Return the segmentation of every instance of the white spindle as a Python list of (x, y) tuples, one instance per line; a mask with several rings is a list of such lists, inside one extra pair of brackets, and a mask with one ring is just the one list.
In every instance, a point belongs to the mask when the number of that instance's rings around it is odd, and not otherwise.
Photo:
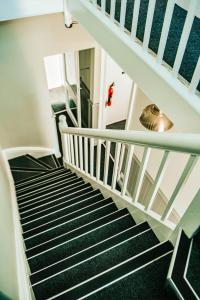
[(94, 138), (91, 138), (90, 141), (90, 176), (93, 177), (94, 175)]
[(151, 151), (151, 149), (147, 147), (145, 147), (142, 160), (136, 182), (133, 197), (133, 202), (135, 202), (135, 204), (138, 200), (142, 186), (143, 181), (145, 174), (146, 169), (148, 162)]
[(121, 195), (124, 196), (126, 192), (128, 180), (131, 166), (133, 155), (134, 150), (134, 146), (133, 145), (129, 145), (128, 147), (128, 151), (126, 161), (124, 176), (123, 184), (122, 188)]
[(169, 151), (165, 151), (161, 162), (159, 168), (154, 182), (152, 188), (150, 192), (150, 196), (149, 199), (146, 204), (145, 209), (147, 211), (149, 211), (150, 210), (155, 198), (161, 183), (166, 170), (168, 165), (168, 161)]
[(185, 51), (189, 37), (191, 30), (194, 18), (196, 11), (198, 3), (199, 5), (199, 0), (191, 0), (190, 3), (187, 15), (184, 26), (183, 31), (181, 37), (176, 55), (172, 73), (174, 77), (177, 77), (178, 72), (180, 68), (181, 64)]
[(115, 10), (116, 0), (112, 0), (111, 2), (110, 15), (111, 20), (114, 21), (115, 17)]
[(67, 134), (61, 134), (61, 140), (62, 144), (63, 156), (65, 162), (69, 163), (69, 157), (68, 148), (67, 143), (68, 145), (67, 140)]
[(107, 183), (108, 175), (109, 162), (110, 156), (110, 150), (111, 142), (107, 140), (106, 141), (105, 157), (104, 164), (104, 175), (103, 182), (106, 186)]
[(71, 149), (70, 144), (70, 135), (67, 135), (66, 141), (67, 143), (68, 155), (69, 163), (72, 163)]
[(80, 165), (80, 169), (83, 170), (83, 149), (82, 140), (82, 136), (79, 136), (79, 151)]
[(154, 13), (155, 8), (156, 0), (152, 0), (150, 1), (149, 2), (148, 6), (147, 17), (145, 27), (144, 37), (143, 42), (143, 48), (145, 52), (146, 50), (147, 52), (148, 48), (150, 37), (152, 25)]
[(121, 143), (117, 142), (116, 145), (115, 153), (114, 164), (112, 178), (112, 185), (111, 185), (113, 190), (114, 190), (116, 186), (117, 176), (118, 169), (119, 163), (120, 151), (121, 147)]
[(98, 182), (100, 178), (100, 169), (101, 153), (101, 141), (102, 140), (98, 139), (97, 146), (97, 152), (96, 167), (96, 178)]
[(125, 144), (122, 144), (120, 156), (119, 162), (118, 173), (117, 178), (120, 179), (121, 173), (122, 168), (124, 159), (125, 148)]
[(193, 75), (189, 88), (190, 92), (194, 94), (197, 88), (198, 84), (200, 80), (200, 57), (199, 57), (195, 70), (193, 74)]
[(125, 19), (126, 14), (126, 10), (127, 0), (121, 0), (121, 4), (120, 17), (120, 26), (123, 30), (124, 29)]
[(169, 31), (172, 17), (174, 9), (175, 1), (176, 0), (168, 0), (163, 25), (160, 39), (158, 51), (157, 56), (157, 63), (159, 63), (160, 64), (163, 58), (164, 53), (167, 41)]
[(133, 15), (132, 23), (131, 32), (131, 39), (135, 39), (137, 30), (138, 19), (139, 15), (140, 4), (140, 0), (135, 0), (134, 4)]
[(77, 168), (79, 168), (79, 164), (78, 149), (78, 142), (77, 135), (74, 135), (74, 139), (75, 153), (75, 163)]
[(84, 162), (85, 172), (88, 173), (88, 138), (86, 137), (84, 137)]
[(198, 157), (195, 155), (190, 155), (190, 156), (185, 167), (177, 184), (173, 192), (171, 197), (168, 202), (166, 207), (161, 217), (161, 220), (165, 222), (168, 218), (174, 206), (176, 198), (179, 192), (187, 180), (191, 173), (197, 161)]
[(71, 154), (71, 162), (74, 166), (75, 165), (74, 152), (74, 148), (73, 135), (69, 135), (70, 142)]
[(101, 10), (105, 15), (106, 4), (106, 0), (101, 0)]

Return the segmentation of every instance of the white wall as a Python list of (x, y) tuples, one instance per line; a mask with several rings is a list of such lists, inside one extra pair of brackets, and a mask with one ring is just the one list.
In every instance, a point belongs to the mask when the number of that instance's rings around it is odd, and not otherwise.
[(112, 99), (112, 106), (108, 107), (108, 105), (105, 109), (105, 125), (111, 124), (119, 121), (124, 120), (127, 118), (129, 104), (130, 96), (132, 81), (128, 76), (127, 74), (122, 74), (123, 71), (119, 65), (108, 55), (106, 55), (105, 76), (105, 81), (104, 98), (103, 100), (105, 104), (107, 101), (108, 89), (110, 85), (113, 81), (115, 83), (113, 96)]
[[(161, 184), (161, 189), (165, 196), (169, 199), (182, 172), (189, 156), (185, 154), (176, 153), (170, 153), (169, 160), (169, 164), (166, 173)], [(195, 195), (199, 187), (200, 161), (199, 161), (183, 190), (178, 196), (177, 201), (175, 207), (178, 213), (182, 215), (192, 199)], [(136, 94), (130, 130), (148, 131), (140, 124), (139, 118), (144, 108), (148, 105), (153, 103), (138, 87)], [(155, 178), (157, 172), (163, 155), (163, 151), (157, 150), (152, 150), (147, 168), (148, 173), (150, 174), (152, 178)], [(175, 132), (190, 133), (190, 125), (187, 121), (187, 115), (185, 120), (184, 118), (181, 123), (179, 119), (172, 120), (174, 127), (168, 132)], [(142, 153), (142, 147), (136, 147), (135, 150), (137, 156), (141, 161)]]
[(39, 146), (51, 148), (55, 148), (57, 144), (55, 125), (50, 106), (48, 89), (44, 65), (44, 57), (60, 53), (82, 49), (91, 48), (95, 46), (94, 40), (78, 25), (69, 30), (65, 28), (62, 14), (55, 14), (17, 20), (9, 22), (2, 22), (0, 26), (0, 38), (1, 42), (0, 53), (0, 63), (1, 67), (0, 78), (0, 101), (1, 105), (0, 114), (0, 143), (2, 147), (31, 146)]
[(64, 84), (63, 77), (63, 58), (62, 54), (56, 54), (58, 55), (49, 56), (45, 57), (44, 60), (46, 74), (47, 80), (48, 89), (51, 89), (59, 87), (63, 85)]
[(0, 0), (0, 21), (9, 20), (26, 17), (52, 13), (61, 12), (63, 11), (63, 0), (58, 0), (54, 1), (50, 0), (19, 0)]
[(75, 52), (73, 51), (69, 51), (65, 53), (66, 69), (66, 73), (67, 79), (70, 85), (76, 85), (77, 83), (76, 67)]

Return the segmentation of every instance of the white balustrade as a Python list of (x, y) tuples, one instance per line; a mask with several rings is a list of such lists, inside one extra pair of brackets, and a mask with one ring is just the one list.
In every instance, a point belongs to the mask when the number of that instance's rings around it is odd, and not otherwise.
[(143, 47), (144, 51), (146, 51), (148, 50), (148, 46), (150, 38), (151, 31), (153, 19), (154, 12), (155, 8), (156, 0), (151, 0), (150, 2), (149, 0), (147, 15), (146, 23), (145, 28), (143, 43)]
[(177, 77), (185, 51), (189, 37), (194, 19), (196, 10), (198, 5), (199, 5), (199, 0), (193, 0), (191, 1), (190, 2), (189, 8), (187, 14), (187, 15), (183, 29), (183, 30), (179, 44), (175, 60), (173, 68), (173, 72), (172, 72), (174, 77)]

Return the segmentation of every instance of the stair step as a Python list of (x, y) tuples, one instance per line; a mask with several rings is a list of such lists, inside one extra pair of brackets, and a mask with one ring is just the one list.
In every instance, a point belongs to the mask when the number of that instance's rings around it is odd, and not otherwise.
[(156, 300), (154, 299), (164, 300), (168, 300), (172, 299), (166, 292), (164, 288), (168, 269), (172, 253), (168, 253), (154, 260), (143, 266), (135, 272), (135, 270), (127, 274), (122, 277), (117, 278), (113, 283), (111, 282), (103, 287), (100, 287), (98, 291), (94, 291), (90, 294), (85, 295), (80, 299), (95, 300), (103, 300), (107, 299), (112, 300), (116, 300), (127, 299), (125, 300), (141, 299)]
[[(127, 209), (123, 209), (118, 211), (115, 206), (111, 205), (110, 205), (100, 210), (99, 212), (96, 216), (95, 220), (88, 220), (88, 223), (87, 223), (68, 232), (66, 232), (47, 242), (27, 250), (26, 251), (27, 258), (30, 259), (36, 258), (37, 255), (42, 255), (44, 252), (46, 257), (47, 251), (49, 251), (49, 253), (54, 249), (67, 242), (91, 231), (98, 229), (96, 228), (116, 219), (129, 213)], [(54, 258), (50, 254), (50, 259), (56, 259), (56, 257)], [(101, 211), (102, 215), (99, 215)], [(41, 269), (42, 267), (42, 261), (41, 263)], [(31, 266), (31, 260), (29, 263), (30, 263)]]
[(36, 176), (44, 175), (46, 173), (40, 171), (36, 171), (20, 170), (11, 170), (13, 178), (15, 182), (16, 185), (17, 183), (23, 181), (21, 180), (27, 179), (25, 180), (32, 178)]
[(103, 195), (98, 190), (98, 194), (94, 195), (94, 196), (84, 200), (77, 204), (76, 203), (63, 209), (59, 211), (46, 216), (34, 221), (27, 224), (23, 225), (23, 231), (26, 232), (28, 231), (31, 235), (36, 234), (44, 230), (49, 229), (53, 226), (54, 226), (69, 219), (77, 217), (85, 213), (91, 209), (94, 204), (104, 199)]
[(54, 185), (60, 182), (61, 181), (71, 177), (74, 173), (70, 172), (64, 172), (60, 175), (56, 176), (50, 180), (48, 180), (48, 179), (43, 182), (39, 184), (32, 184), (29, 188), (20, 190), (17, 192), (17, 195), (18, 201), (26, 195), (31, 195), (32, 193), (36, 193), (38, 191), (43, 190), (49, 187), (50, 186)]
[(97, 195), (99, 192), (99, 190), (93, 190), (93, 188), (91, 187), (87, 187), (89, 188), (86, 188), (80, 192), (79, 193), (80, 195), (76, 197), (72, 196), (68, 197), (65, 197), (68, 199), (63, 199), (55, 201), (53, 206), (48, 208), (44, 208), (37, 212), (29, 216), (27, 216), (20, 220), (22, 225), (31, 222), (33, 222), (38, 219), (46, 216), (47, 215), (54, 214), (54, 212), (57, 212), (68, 207), (68, 206), (75, 205), (73, 206), (78, 205), (84, 200), (93, 196)]
[(54, 245), (52, 244), (50, 249), (28, 260), (30, 268), (32, 272), (36, 272), (42, 270), (42, 269), (57, 263), (62, 260), (79, 252), (101, 241), (114, 235), (135, 225), (135, 223), (129, 213), (127, 209), (122, 209), (106, 216), (84, 227), (77, 230), (77, 234), (73, 237), (71, 234), (67, 235), (62, 238), (58, 239), (58, 243)]
[(107, 214), (116, 210), (118, 209), (111, 198), (108, 198), (96, 204), (86, 213), (78, 217), (73, 219), (57, 225), (53, 228), (48, 229), (45, 231), (38, 233), (34, 236), (33, 236), (29, 234), (23, 234), (25, 240), (25, 244), (27, 248), (27, 249), (35, 247), (43, 243), (46, 243), (52, 239), (58, 238), (59, 236), (75, 229), (88, 223), (93, 221), (98, 218), (99, 218), (105, 214)]
[(59, 199), (57, 198), (64, 196), (62, 195), (67, 195), (74, 191), (77, 191), (81, 186), (85, 184), (85, 183), (82, 178), (78, 178), (74, 180), (73, 181), (72, 183), (71, 181), (69, 186), (65, 186), (58, 190), (50, 193), (49, 194), (45, 194), (22, 203), (22, 204), (19, 205), (19, 212), (21, 213), (25, 211), (29, 210), (38, 206), (44, 203), (44, 202), (48, 202), (55, 199)]
[[(67, 299), (70, 300), (74, 299), (78, 299), (105, 285), (113, 281), (118, 279), (118, 278), (126, 275), (127, 273), (132, 272), (137, 269), (167, 253), (172, 251), (172, 245), (168, 242), (163, 242), (165, 243), (158, 244), (152, 247), (137, 255), (133, 255), (128, 259), (116, 265), (110, 269), (105, 270), (100, 273), (98, 272), (94, 277), (90, 278), (84, 282), (78, 282), (76, 286), (72, 286), (67, 290), (63, 291), (59, 294), (55, 295), (55, 298), (61, 300)], [(72, 275), (74, 282), (79, 275), (77, 272), (77, 268)], [(67, 277), (67, 285), (69, 281)], [(115, 253), (116, 257), (119, 254)], [(40, 299), (42, 298), (40, 294)], [(35, 294), (35, 289), (34, 292)]]
[(193, 237), (193, 241), (191, 247), (191, 251), (189, 259), (188, 269), (187, 270), (186, 277), (188, 281), (192, 287), (198, 298), (200, 299), (200, 234), (198, 233), (197, 235)]
[[(124, 233), (124, 238), (119, 239), (119, 237), (115, 239), (116, 244), (109, 246), (102, 252), (97, 252), (97, 254), (86, 259), (55, 276), (47, 280), (33, 286), (33, 290), (37, 300), (38, 298), (46, 299), (69, 289), (75, 286), (80, 284), (85, 281), (89, 280), (98, 274), (110, 269), (123, 262), (145, 251), (159, 243), (159, 242), (152, 230), (148, 228), (148, 231), (142, 233), (136, 236), (130, 234), (125, 240), (126, 236)], [(65, 297), (68, 299), (68, 296)]]
[(45, 168), (50, 170), (52, 168), (50, 166), (46, 164), (42, 161), (41, 161), (37, 158), (36, 158), (33, 156), (29, 154), (26, 155), (26, 156), (31, 159), (31, 160), (36, 162), (37, 163), (41, 165)]
[(58, 182), (54, 184), (55, 183), (48, 184), (47, 186), (37, 190), (30, 192), (32, 193), (27, 193), (20, 196), (18, 196), (18, 204), (21, 205), (23, 204), (21, 203), (26, 203), (30, 200), (38, 198), (42, 196), (43, 197), (45, 197), (45, 195), (49, 195), (50, 193), (62, 190), (62, 188), (67, 186), (78, 180), (80, 178), (76, 176), (78, 175), (72, 173), (68, 176), (64, 178)]
[(171, 262), (170, 270), (168, 276), (168, 280), (170, 288), (171, 286), (171, 291), (175, 294), (180, 294), (183, 299), (197, 300), (195, 299), (197, 299), (188, 283), (185, 279), (184, 275), (187, 264), (188, 257), (190, 250), (191, 242), (192, 242), (186, 235), (183, 231), (181, 231), (177, 240), (175, 250), (173, 254), (173, 258)]
[(48, 168), (43, 165), (43, 164), (38, 161), (37, 161), (32, 157), (29, 155), (24, 155), (8, 160), (10, 167), (13, 168), (17, 167), (18, 168), (26, 168), (43, 170), (47, 170)]
[(33, 184), (37, 183), (52, 177), (60, 173), (69, 172), (69, 170), (67, 170), (62, 167), (59, 168), (51, 170), (49, 170), (47, 174), (42, 174), (38, 176), (34, 176), (33, 178), (29, 179), (22, 180), (22, 181), (16, 184), (16, 190), (18, 191), (23, 189), (28, 188)]
[(60, 165), (55, 155), (54, 154), (50, 154), (52, 155), (49, 155), (38, 158), (39, 161), (44, 163), (50, 167), (51, 168), (56, 168), (60, 166)]
[[(106, 238), (102, 237), (99, 242), (95, 243), (88, 247), (86, 247), (82, 250), (70, 255), (69, 255), (68, 251), (66, 256), (65, 254), (65, 258), (43, 270), (34, 274), (30, 277), (32, 285), (33, 284), (40, 282), (43, 280), (47, 280), (51, 277), (56, 275), (56, 274), (60, 273), (70, 267), (88, 258), (93, 256), (98, 253), (103, 251), (130, 237), (135, 236), (139, 234), (145, 230), (149, 230), (148, 223), (141, 223), (143, 224), (134, 225), (128, 228), (124, 229), (118, 228), (118, 231), (115, 235), (115, 232), (108, 236)], [(125, 222), (125, 218), (118, 220), (118, 225)], [(84, 236), (81, 240), (83, 244), (82, 248), (85, 243)], [(113, 223), (106, 225), (112, 227)], [(87, 243), (87, 234), (85, 237)], [(76, 242), (80, 244), (79, 240)], [(115, 221), (115, 226), (117, 223)], [(96, 230), (96, 235), (98, 232)]]
[(90, 188), (91, 187), (90, 183), (84, 183), (84, 182), (78, 185), (78, 189), (77, 186), (76, 186), (66, 192), (66, 191), (63, 192), (53, 196), (54, 197), (49, 197), (46, 199), (39, 201), (36, 202), (38, 203), (33, 203), (29, 206), (25, 208), (20, 209), (20, 217), (23, 218), (31, 215), (35, 213), (41, 212), (43, 210), (51, 207), (59, 203), (64, 203), (64, 202), (77, 196), (82, 194), (86, 188)]

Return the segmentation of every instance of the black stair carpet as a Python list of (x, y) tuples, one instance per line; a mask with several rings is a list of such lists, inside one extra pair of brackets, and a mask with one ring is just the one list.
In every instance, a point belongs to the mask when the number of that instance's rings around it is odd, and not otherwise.
[[(114, 297), (113, 289), (119, 289), (119, 293), (115, 295), (116, 299), (146, 299), (148, 288), (151, 292), (151, 299), (172, 299), (165, 293), (164, 283), (172, 249), (170, 242), (160, 243), (147, 222), (136, 224), (126, 207), (119, 210), (111, 198), (105, 198), (98, 189), (94, 189), (80, 177), (68, 170), (49, 163), (50, 168), (43, 173), (15, 184), (18, 200), (18, 204), (27, 260), (31, 271), (30, 282), (36, 299), (77, 299), (81, 297), (96, 297), (100, 299), (108, 299)], [(154, 285), (147, 281), (152, 275), (154, 279)], [(40, 159), (44, 164), (48, 163), (48, 159)], [(143, 289), (141, 283), (145, 277)], [(156, 272), (158, 267), (162, 272)]]
[(50, 154), (52, 155), (49, 155), (39, 158), (39, 161), (45, 163), (47, 165), (51, 168), (56, 168), (60, 166), (60, 164), (58, 160), (57, 159), (54, 154)]
[(171, 292), (175, 294), (178, 292), (183, 299), (190, 300), (195, 300), (199, 298), (194, 294), (200, 295), (199, 291), (200, 269), (200, 256), (199, 237), (195, 236), (193, 239), (189, 239), (185, 233), (181, 231), (179, 239), (177, 239), (177, 252), (174, 253), (174, 258), (171, 264), (172, 264), (171, 268), (172, 272), (168, 276), (168, 287)]
[[(191, 81), (198, 59), (200, 55), (200, 18), (195, 17), (189, 38), (179, 72), (189, 83)], [(177, 51), (187, 12), (182, 8), (176, 4), (174, 10), (171, 23), (168, 37), (163, 59), (167, 64), (173, 67)], [(163, 22), (167, 4), (167, 0), (157, 0), (156, 3), (151, 32), (149, 44), (149, 48), (155, 53), (157, 53), (160, 39)], [(139, 12), (138, 23), (136, 34), (137, 38), (141, 41), (143, 41), (149, 0), (142, 0)], [(127, 5), (125, 23), (125, 28), (129, 31), (131, 31), (132, 19), (133, 15), (133, 11), (135, 0), (127, 0)], [(119, 23), (120, 17), (121, 0), (116, 0), (115, 18)], [(112, 0), (106, 0), (106, 11), (110, 14), (110, 5)], [(98, 5), (101, 5), (101, 0), (97, 0)], [(197, 89), (200, 91), (200, 81)]]
[(186, 276), (190, 284), (193, 288), (195, 292), (198, 296), (200, 299), (200, 232), (193, 238), (193, 242), (190, 256), (188, 268)]

